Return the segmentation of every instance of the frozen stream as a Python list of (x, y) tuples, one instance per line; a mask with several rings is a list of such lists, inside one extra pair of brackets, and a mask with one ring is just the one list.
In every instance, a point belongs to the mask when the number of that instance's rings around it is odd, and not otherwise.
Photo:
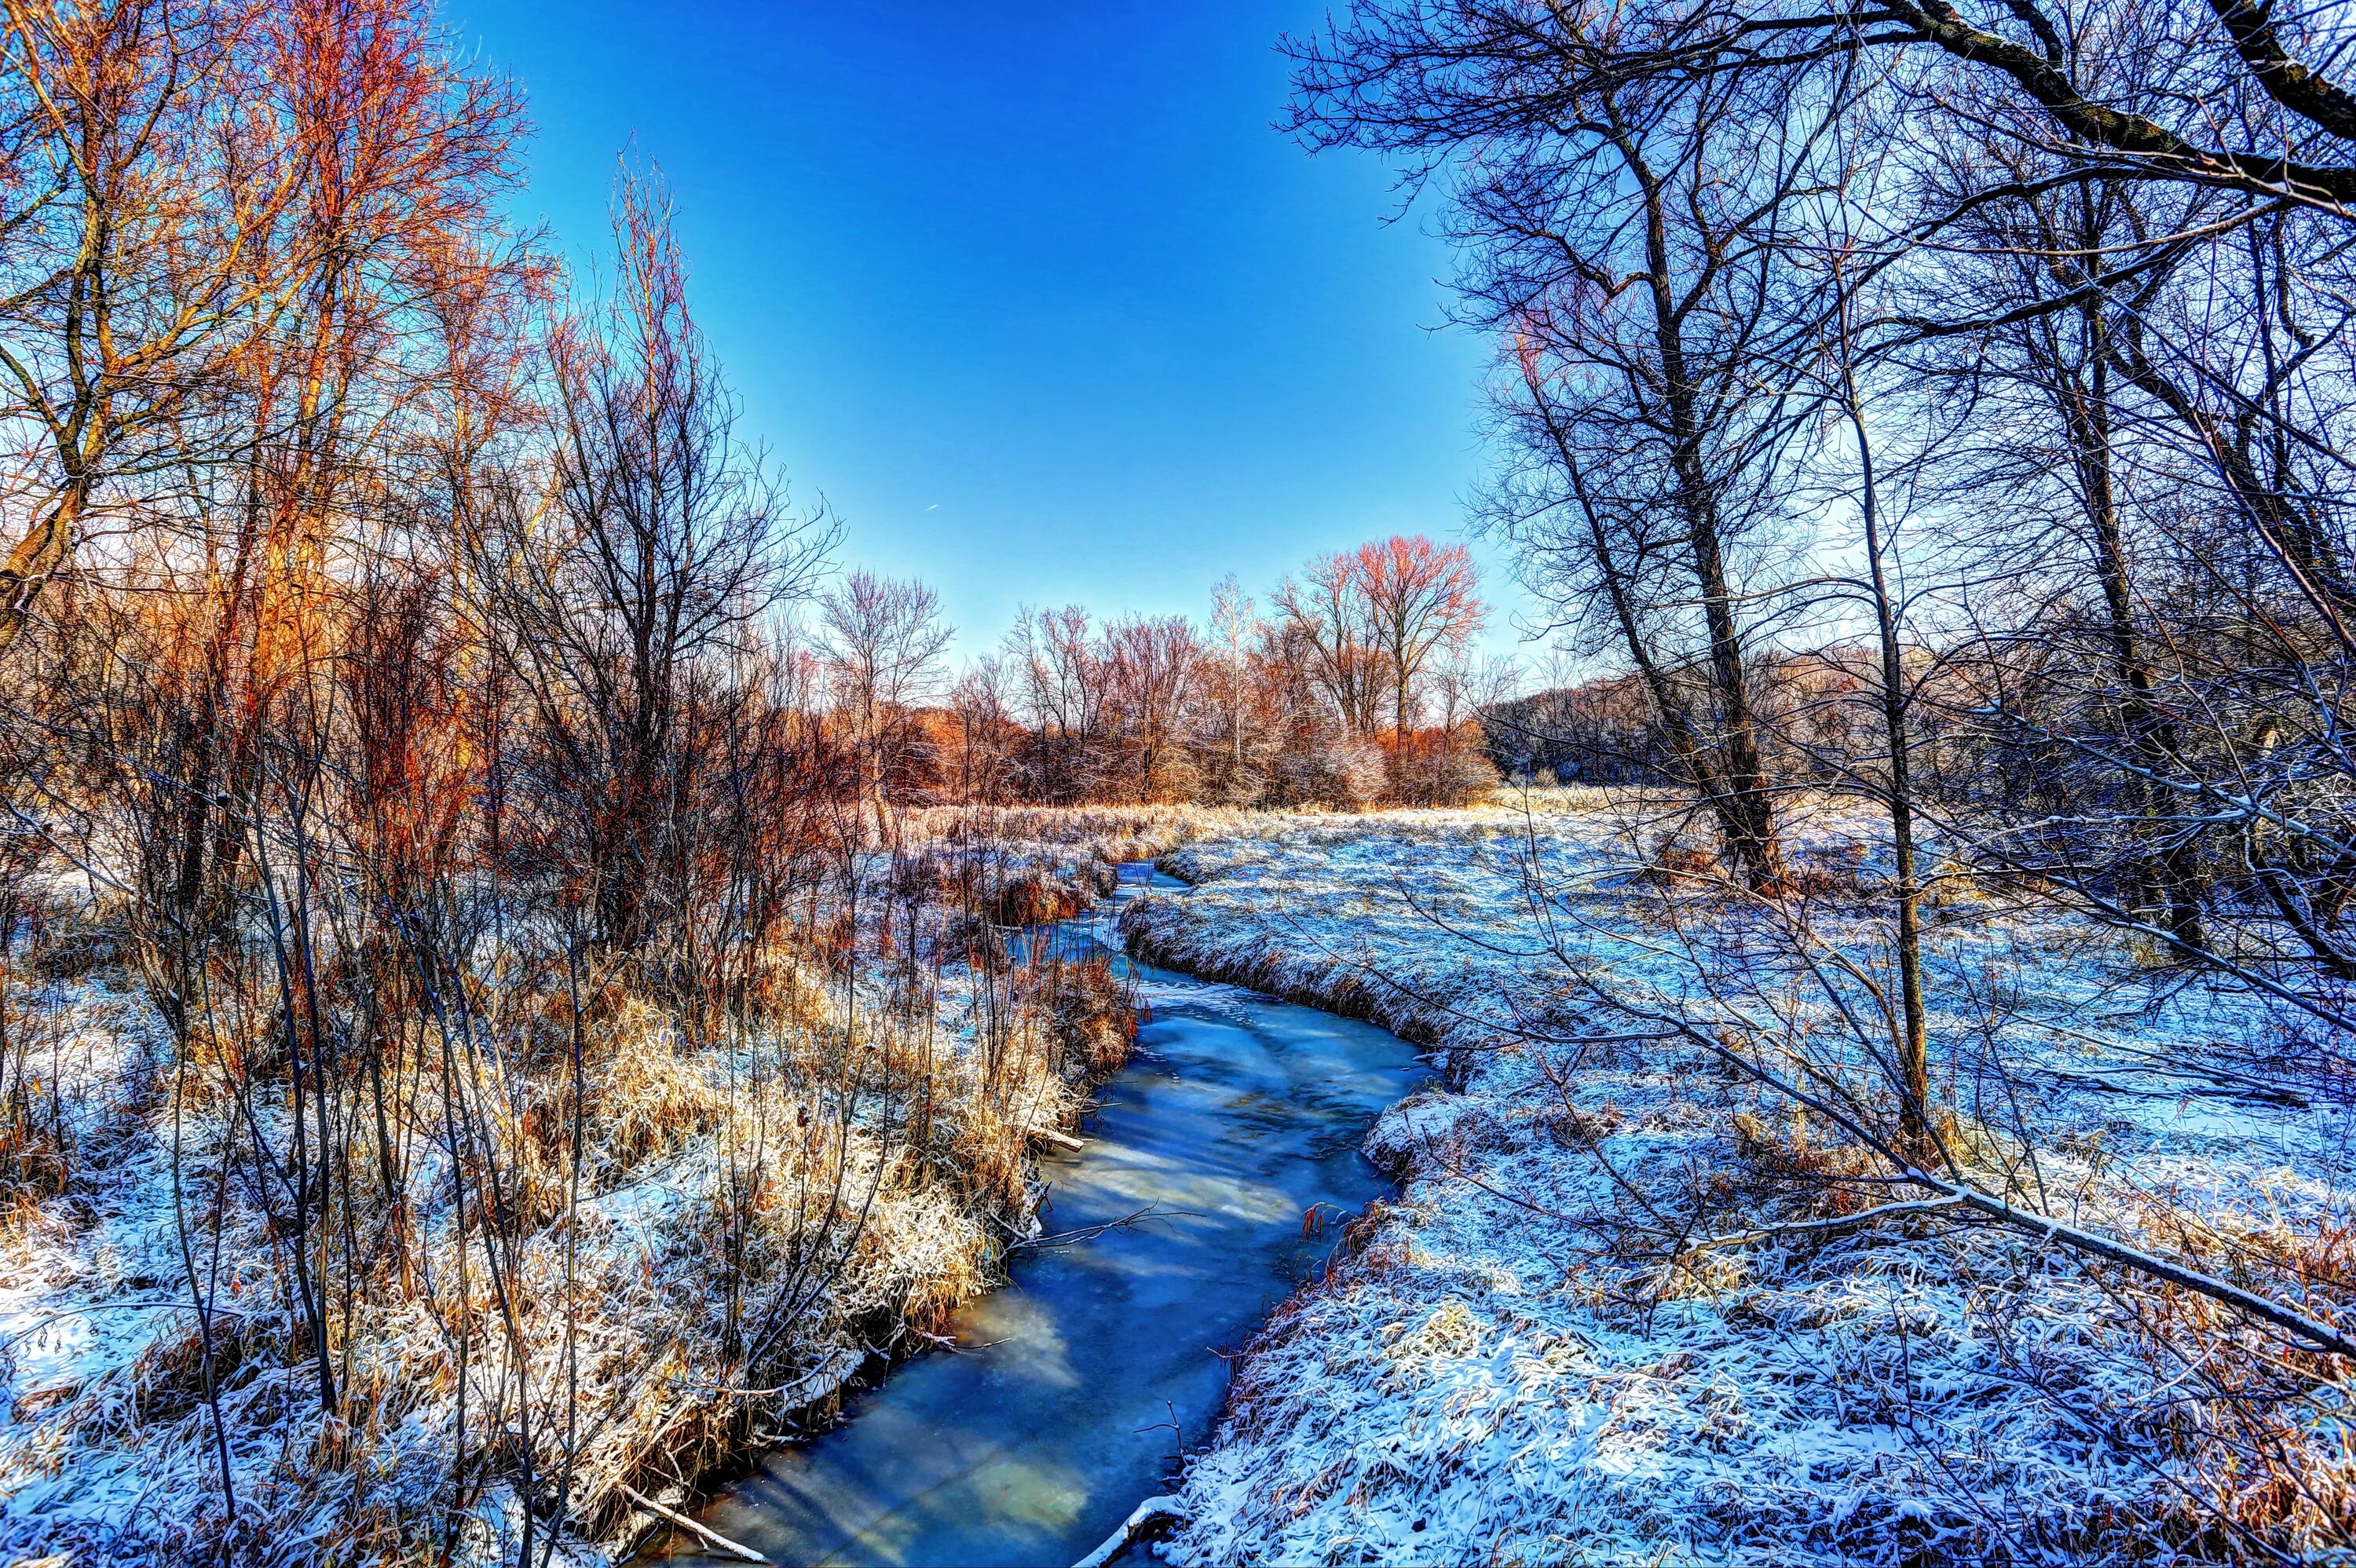
[[(1199, 1445), (1214, 1423), (1228, 1380), (1219, 1352), (1239, 1349), (1274, 1307), (1330, 1252), (1341, 1215), (1325, 1209), (1322, 1228), (1302, 1222), (1314, 1204), (1354, 1212), (1386, 1188), (1357, 1146), (1373, 1117), (1411, 1087), (1419, 1073), (1412, 1049), (1378, 1027), (1144, 965), (1132, 966), (1151, 1011), (1129, 1065), (1104, 1087), (1084, 1152), (1046, 1159), (1048, 1233), (1083, 1232), (1154, 1206), (1148, 1221), (1016, 1255), (1009, 1285), (969, 1305), (955, 1325), (959, 1351), (920, 1356), (853, 1401), (841, 1424), (807, 1445), (776, 1452), (702, 1513), (709, 1526), (781, 1563), (1070, 1564), (1115, 1531), (1137, 1501), (1161, 1491), (1180, 1441)], [(1125, 868), (1123, 891), (1091, 917), (1058, 927), (1058, 940), (1113, 945), (1116, 905), (1143, 887), (1182, 887), (1141, 865)]]

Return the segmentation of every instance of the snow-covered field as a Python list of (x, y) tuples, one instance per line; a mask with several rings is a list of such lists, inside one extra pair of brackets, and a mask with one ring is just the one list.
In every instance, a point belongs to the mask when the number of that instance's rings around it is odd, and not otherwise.
[[(1632, 1025), (1630, 1013), (1689, 1017), (1741, 1035), (1748, 1056), (1875, 1102), (1869, 1065), (1827, 1005), (1883, 976), (1870, 822), (1828, 810), (1794, 835), (1802, 860), (1822, 872), (1804, 924), (1817, 961), (1802, 962), (1790, 927), (1657, 874), (1660, 829), (1595, 792), (1558, 792), (1521, 808), (1271, 822), (1163, 857), (1193, 890), (1131, 908), (1131, 945), (1160, 962), (1369, 1014), (1453, 1053), (1451, 1081), (1393, 1109), (1368, 1145), (1402, 1177), (1401, 1196), (1355, 1226), (1342, 1261), (1280, 1311), (1238, 1370), (1228, 1418), (1183, 1488), (1194, 1522), (1162, 1548), (1174, 1563), (2028, 1562), (2314, 1557), (2348, 1538), (2355, 1458), (2341, 1365), (2284, 1349), (2207, 1301), (2013, 1231), (1915, 1213), (1852, 1225), (1843, 1216), (1920, 1193), (1875, 1188), (1858, 1150), (1712, 1053)], [(1959, 877), (1933, 901), (1931, 1040), (1945, 1140), (1974, 1186), (2347, 1321), (2356, 1130), (2347, 1086), (2301, 1051), (2297, 1022), (2251, 998), (2153, 971), (2112, 936), (2060, 914), (2008, 906)], [(1816, 979), (1829, 952), (1856, 965), (1845, 993)]]
[[(976, 839), (947, 819), (916, 825), (943, 855), (985, 853), (1055, 911), (1102, 890), (1108, 861), (1156, 853), (1194, 888), (1130, 906), (1131, 940), (1164, 963), (1369, 1015), (1443, 1050), (1451, 1072), (1383, 1119), (1369, 1147), (1402, 1177), (1402, 1196), (1357, 1224), (1330, 1276), (1284, 1307), (1239, 1369), (1231, 1415), (1184, 1485), (1193, 1524), (1166, 1546), (1176, 1562), (2096, 1561), (2317, 1553), (2347, 1535), (2351, 1446), (2338, 1365), (2285, 1350), (2208, 1302), (2013, 1232), (1922, 1215), (1847, 1223), (1888, 1200), (1855, 1147), (1713, 1055), (1628, 1019), (1675, 1013), (1740, 1039), (1749, 1056), (1880, 1104), (1859, 1040), (1827, 1013), (1886, 967), (1870, 824), (1830, 811), (1795, 829), (1815, 965), (1796, 956), (1794, 932), (1681, 880), (1642, 803), (1562, 791), (1517, 808), (1323, 817), (1192, 811), (1001, 813)], [(547, 1170), (516, 1187), (555, 1204), (516, 1259), (522, 1356), (501, 1355), (493, 1283), (450, 1279), (450, 1169), (430, 1117), (395, 1131), (421, 1277), (380, 1286), (338, 1320), (352, 1428), (324, 1453), (299, 1327), (251, 1173), (221, 1180), (223, 1135), (283, 1144), (283, 1096), (243, 1132), (217, 1090), (182, 1073), (131, 969), (102, 941), (82, 958), (8, 980), (9, 1093), (30, 1096), (0, 1226), (0, 1555), (166, 1563), (220, 1537), (220, 1465), (187, 1281), (216, 1278), (215, 1351), (247, 1561), (412, 1555), (450, 1491), (456, 1408), (516, 1410), (519, 1365), (544, 1424), (570, 1376), (586, 1392), (574, 1529), (610, 1536), (629, 1516), (619, 1485), (675, 1498), (680, 1481), (828, 1392), (991, 1278), (993, 1254), (1037, 1196), (1023, 1139), (1081, 1113), (1086, 1083), (1044, 1060), (1009, 1078), (975, 1051), (984, 997), (954, 967), (929, 976), (923, 1007), (879, 984), (813, 987), (797, 1040), (692, 1039), (638, 998), (615, 997), (590, 1054), (591, 1155), (572, 1221)], [(1946, 1137), (1975, 1185), (2348, 1322), (2356, 1132), (2346, 1087), (2278, 1008), (2153, 969), (2109, 934), (1951, 878), (1933, 905), (1934, 1067)], [(735, 1389), (718, 1255), (730, 1234), (785, 1256), (848, 1247), (761, 1390)], [(830, 1119), (799, 1051), (894, 1018), (884, 1054), (929, 1084), (921, 1134), (901, 1111)], [(488, 1452), (459, 1553), (513, 1552), (517, 1510)], [(729, 1229), (747, 1151), (763, 1139), (777, 1163), (749, 1228)], [(840, 1158), (847, 1174), (817, 1222), (790, 1198), (796, 1179)], [(503, 1147), (530, 1147), (535, 1084), (519, 1080), (482, 1103), (517, 1111)], [(471, 1317), (478, 1359), (455, 1365), (452, 1327)], [(1826, 953), (1855, 967), (1826, 993)]]

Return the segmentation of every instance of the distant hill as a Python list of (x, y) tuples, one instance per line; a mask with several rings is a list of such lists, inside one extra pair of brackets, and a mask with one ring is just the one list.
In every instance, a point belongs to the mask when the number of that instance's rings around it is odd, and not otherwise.
[(1516, 780), (1601, 784), (1647, 782), (1659, 777), (1654, 760), (1658, 741), (1641, 691), (1633, 679), (1622, 677), (1556, 688), (1483, 709), (1481, 720), (1487, 753), (1503, 774)]

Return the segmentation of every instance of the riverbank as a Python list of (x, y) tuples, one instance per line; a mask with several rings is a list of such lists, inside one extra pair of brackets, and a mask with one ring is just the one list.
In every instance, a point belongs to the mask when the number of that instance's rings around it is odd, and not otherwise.
[[(592, 984), (579, 1005), (590, 1157), (569, 1200), (549, 1104), (522, 1092), (562, 1058), (563, 993), (487, 968), (477, 1065), (455, 1077), (489, 1147), (530, 1156), (463, 1211), (514, 1223), (507, 1274), (463, 1233), (438, 1122), (395, 1120), (392, 1141), (426, 1272), (350, 1307), (334, 1342), (353, 1421), (325, 1450), (267, 1191), (247, 1191), (222, 1149), (284, 1135), (284, 1104), (225, 1097), (174, 1057), (103, 914), (61, 912), (5, 990), (11, 1089), (36, 1103), (37, 1140), (11, 1145), (0, 1231), (0, 1548), (163, 1563), (199, 1548), (253, 1562), (393, 1560), (418, 1549), (454, 1483), (455, 1428), (493, 1400), (532, 1409), (544, 1435), (576, 1390), (569, 1562), (590, 1563), (648, 1522), (629, 1491), (670, 1507), (747, 1454), (825, 1424), (853, 1381), (940, 1334), (995, 1281), (1044, 1192), (1039, 1160), (1119, 1061), (1120, 1018), (1101, 987), (1056, 997), (927, 958), (961, 922), (1085, 909), (1111, 887), (1113, 862), (1154, 853), (1194, 888), (1131, 908), (1127, 940), (1153, 963), (1328, 1008), (1438, 1048), (1448, 1076), (1386, 1113), (1366, 1145), (1403, 1187), (1349, 1229), (1345, 1254), (1318, 1285), (1282, 1302), (1237, 1366), (1225, 1418), (1186, 1472), (1174, 1562), (2132, 1561), (2329, 1542), (2348, 1519), (2346, 1414), (2329, 1365), (2286, 1354), (2209, 1304), (2018, 1234), (1912, 1215), (1866, 1223), (1843, 1138), (1695, 1048), (1633, 1034), (1597, 997), (1744, 1009), (1797, 1061), (1847, 1073), (1760, 924), (1680, 879), (1694, 859), (1635, 798), (1559, 791), (1515, 809), (1308, 816), (1172, 810), (939, 816), (862, 880), (873, 923), (826, 965), (778, 962), (763, 982), (786, 1025), (753, 1037), (699, 1029), (645, 992)], [(2277, 1295), (2343, 1314), (2356, 1121), (2278, 1013), (2151, 966), (2110, 936), (1952, 877), (1933, 902), (1937, 1083), (1976, 1181)], [(1870, 828), (1826, 811), (1794, 830), (1817, 933), (1875, 962)], [(455, 1560), (511, 1559), (519, 1533), (509, 1449), (474, 1448)], [(229, 1414), (238, 1523), (225, 1529), (207, 1374)], [(744, 1324), (799, 1302), (757, 1379), (744, 1377)], [(191, 1267), (217, 1284), (209, 1360), (185, 1304)], [(190, 1198), (220, 1207), (218, 1254), (182, 1250)], [(423, 1090), (447, 1071), (422, 1029), (397, 1067)], [(249, 1006), (221, 1038), (266, 1051), (275, 1020)]]
[[(1111, 857), (1168, 848), (1194, 830), (1183, 814), (1098, 812), (913, 823), (908, 850), (861, 869), (832, 952), (765, 951), (750, 984), (757, 1012), (712, 1014), (622, 965), (573, 976), (541, 925), (487, 926), (450, 1009), (416, 1018), (336, 1096), (330, 1147), (354, 1150), (349, 1168), (317, 1179), (305, 1221), (256, 1150), (289, 1144), (288, 1088), (269, 990), (224, 969), (215, 1013), (182, 1055), (152, 1006), (111, 902), (60, 886), (0, 993), (6, 1090), (27, 1107), (0, 1172), (0, 1551), (119, 1563), (391, 1561), (445, 1551), (455, 1561), (513, 1561), (527, 1527), (518, 1497), (562, 1472), (567, 1510), (556, 1558), (584, 1564), (626, 1546), (652, 1522), (639, 1499), (671, 1507), (752, 1447), (824, 1423), (852, 1381), (920, 1344), (1001, 1276), (1008, 1243), (1028, 1232), (1042, 1193), (1038, 1151), (1073, 1125), (1125, 1053), (1132, 1024), (1103, 964), (975, 970), (957, 958), (976, 918), (1034, 899), (1081, 909), (1109, 888)], [(329, 1330), (320, 1357), (289, 1264), (307, 1264)], [(326, 1430), (317, 1420), (322, 1359), (345, 1419)], [(395, 1229), (363, 1226), (356, 1193)]]
[[(1368, 1143), (1402, 1177), (1402, 1194), (1353, 1228), (1350, 1258), (1279, 1311), (1239, 1366), (1226, 1417), (1179, 1494), (1194, 1521), (1162, 1548), (1173, 1563), (2084, 1562), (2311, 1552), (2349, 1529), (2348, 1410), (2327, 1365), (2285, 1351), (2205, 1301), (2012, 1232), (1912, 1216), (1847, 1225), (1876, 1200), (1838, 1179), (1859, 1168), (1840, 1136), (1687, 1043), (1631, 1036), (1598, 993), (1789, 1024), (1792, 1060), (1811, 1059), (1824, 1023), (1743, 912), (1681, 891), (1643, 802), (1562, 791), (1515, 812), (1410, 813), (1297, 822), (1182, 848), (1162, 862), (1194, 890), (1130, 910), (1130, 945), (1152, 962), (1354, 1010), (1444, 1048), (1451, 1080), (1394, 1108)], [(2291, 1090), (2233, 1064), (2280, 1059), (2286, 1020), (2253, 999), (2155, 971), (2109, 934), (1953, 880), (1943, 888), (1932, 930), (1938, 1083), (1976, 1184), (2043, 1200), (2059, 1217), (2341, 1314), (2356, 1123), (2337, 1083)], [(1871, 827), (1826, 810), (1794, 833), (1821, 931), (1872, 961)]]

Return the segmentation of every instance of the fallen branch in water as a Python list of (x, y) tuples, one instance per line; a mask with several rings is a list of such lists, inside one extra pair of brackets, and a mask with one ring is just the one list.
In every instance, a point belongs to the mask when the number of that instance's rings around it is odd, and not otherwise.
[(1006, 1248), (1009, 1253), (1023, 1250), (1070, 1244), (1094, 1239), (1109, 1232), (1132, 1226), (1151, 1218), (1166, 1217), (1201, 1218), (1195, 1211), (1164, 1209), (1158, 1202), (1147, 1205), (1122, 1218), (1073, 1230), (1016, 1240)]
[(770, 1561), (750, 1548), (728, 1538), (693, 1520), (662, 1505), (625, 1484), (619, 1488), (624, 1496), (647, 1511), (691, 1532), (713, 1547), (753, 1563), (769, 1564)]

